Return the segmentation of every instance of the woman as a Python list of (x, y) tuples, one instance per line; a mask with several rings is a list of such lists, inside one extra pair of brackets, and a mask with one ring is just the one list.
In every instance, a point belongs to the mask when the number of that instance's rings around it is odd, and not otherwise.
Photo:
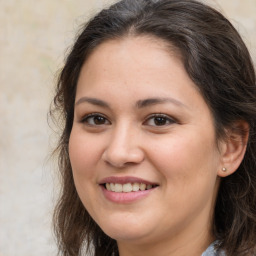
[(59, 144), (59, 167), (63, 180), (62, 193), (55, 212), (55, 227), (61, 255), (84, 255), (89, 252), (93, 255), (169, 255), (188, 255), (192, 256), (207, 255), (255, 255), (256, 233), (256, 152), (255, 135), (256, 113), (256, 93), (255, 74), (249, 54), (243, 42), (235, 29), (220, 13), (197, 1), (183, 0), (123, 0), (104, 10), (86, 24), (73, 47), (60, 74), (54, 103), (64, 119), (64, 128)]

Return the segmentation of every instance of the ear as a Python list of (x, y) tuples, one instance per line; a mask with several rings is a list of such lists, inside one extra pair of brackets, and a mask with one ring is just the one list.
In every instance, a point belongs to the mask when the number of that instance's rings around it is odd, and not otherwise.
[(249, 124), (245, 121), (238, 121), (232, 125), (232, 127), (226, 130), (227, 138), (223, 141), (221, 143), (221, 166), (218, 171), (218, 176), (223, 177), (230, 175), (236, 171), (241, 163), (244, 157), (246, 150), (249, 134)]

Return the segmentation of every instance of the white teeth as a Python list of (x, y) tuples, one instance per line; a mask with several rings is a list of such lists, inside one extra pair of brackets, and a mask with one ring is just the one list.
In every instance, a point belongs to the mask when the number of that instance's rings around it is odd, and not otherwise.
[(126, 193), (131, 192), (144, 191), (152, 188), (153, 186), (151, 184), (137, 183), (128, 183), (121, 185), (123, 184), (115, 183), (106, 183), (105, 186), (108, 191), (116, 192), (119, 193), (124, 192)]
[(123, 184), (123, 192), (132, 192), (132, 184), (130, 183), (126, 183), (128, 184)]
[(109, 183), (106, 183), (106, 189), (109, 191), (111, 191), (111, 187)]
[(110, 190), (114, 192), (115, 190), (115, 184), (114, 183), (110, 183)]
[(146, 184), (141, 183), (140, 186), (140, 190), (143, 191), (146, 189)]
[(122, 184), (115, 184), (115, 192), (123, 192), (123, 188)]
[(132, 187), (132, 190), (135, 192), (139, 190), (140, 186), (140, 184), (138, 183), (134, 183)]

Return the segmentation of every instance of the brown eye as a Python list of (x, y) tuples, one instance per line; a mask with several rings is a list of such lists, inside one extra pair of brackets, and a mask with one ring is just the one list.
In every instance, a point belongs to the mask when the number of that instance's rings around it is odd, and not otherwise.
[(108, 119), (101, 115), (97, 114), (89, 114), (91, 115), (87, 115), (82, 121), (82, 122), (92, 126), (105, 125), (111, 124), (110, 123), (108, 120)]
[(170, 117), (166, 115), (160, 114), (156, 114), (154, 115), (149, 117), (144, 124), (151, 126), (165, 126), (170, 125), (176, 122)]
[(164, 117), (155, 117), (154, 120), (154, 124), (158, 126), (165, 125), (166, 125), (166, 124), (168, 120)]
[(106, 119), (100, 116), (95, 116), (93, 119), (93, 120), (96, 125), (100, 125), (105, 124)]

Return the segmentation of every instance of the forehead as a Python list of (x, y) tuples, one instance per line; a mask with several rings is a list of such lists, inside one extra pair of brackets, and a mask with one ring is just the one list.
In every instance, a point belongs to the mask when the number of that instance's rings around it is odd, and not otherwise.
[[(188, 77), (184, 68), (180, 52), (172, 45), (159, 38), (148, 36), (141, 36), (139, 37), (129, 36), (120, 39), (110, 40), (104, 42), (95, 48), (90, 54), (86, 60), (81, 70), (79, 80), (87, 78), (92, 78), (96, 80), (104, 77), (106, 83), (110, 79), (120, 78), (131, 81), (133, 76), (137, 83), (139, 78), (142, 79), (142, 75), (145, 80), (150, 79), (151, 75), (155, 78), (162, 73), (171, 76), (174, 72), (169, 72), (175, 68), (177, 73), (181, 71), (188, 79)], [(95, 75), (92, 77), (92, 72)], [(172, 65), (170, 65), (172, 61)], [(192, 85), (191, 81), (189, 81)]]
[(113, 54), (118, 50), (122, 49), (126, 52), (129, 51), (132, 55), (132, 51), (138, 47), (142, 46), (142, 48), (147, 49), (151, 48), (151, 51), (148, 52), (149, 56), (151, 53), (153, 56), (152, 48), (156, 51), (160, 51), (167, 56), (167, 55), (175, 57), (181, 61), (182, 60), (182, 56), (181, 52), (178, 47), (171, 43), (164, 40), (153, 35), (148, 34), (142, 35), (134, 35), (130, 34), (132, 35), (127, 35), (119, 38), (106, 40), (101, 43), (92, 50), (86, 59), (84, 64), (90, 60), (93, 55), (101, 55), (106, 50), (105, 54), (110, 53), (108, 54)]

